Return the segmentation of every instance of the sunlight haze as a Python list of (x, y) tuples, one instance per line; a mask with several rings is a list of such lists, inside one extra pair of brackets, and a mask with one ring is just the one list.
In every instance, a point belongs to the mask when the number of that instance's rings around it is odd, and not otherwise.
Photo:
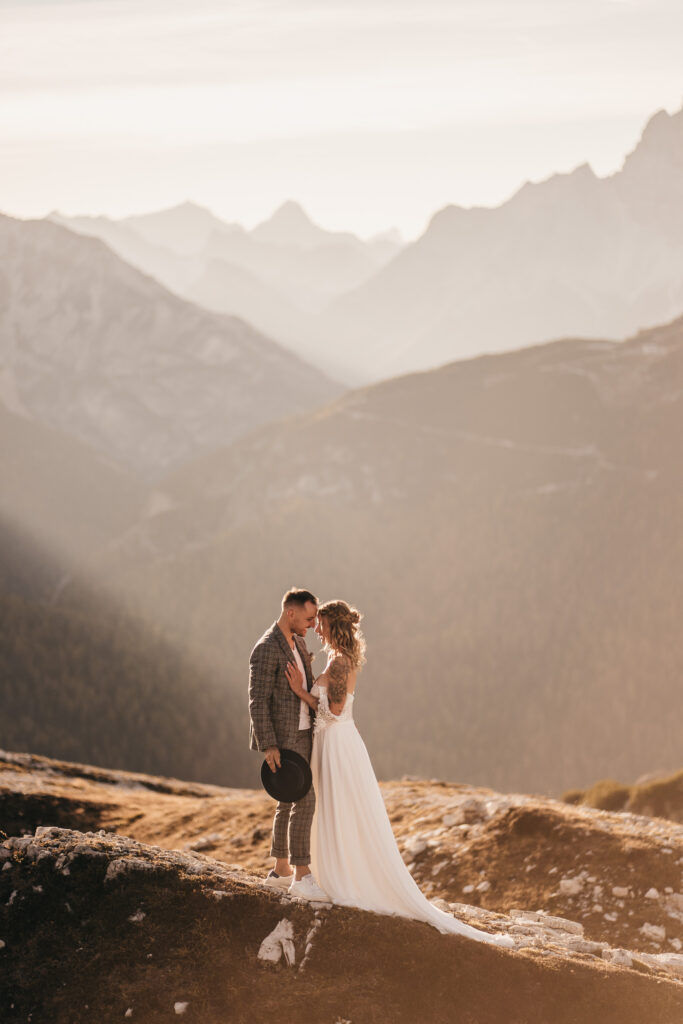
[(193, 199), (225, 218), (253, 226), (287, 198), (296, 199), (324, 226), (369, 234), (396, 225), (410, 238), (422, 231), (433, 212), (447, 203), (497, 205), (526, 180), (538, 180), (588, 161), (600, 175), (616, 171), (655, 109), (678, 110), (682, 97), (679, 44), (683, 15), (678, 3), (611, 0), (422, 3), (276, 3), (240, 4), (107, 0), (34, 2), (0, 3), (2, 210), (21, 217), (43, 216), (52, 210), (121, 216)]

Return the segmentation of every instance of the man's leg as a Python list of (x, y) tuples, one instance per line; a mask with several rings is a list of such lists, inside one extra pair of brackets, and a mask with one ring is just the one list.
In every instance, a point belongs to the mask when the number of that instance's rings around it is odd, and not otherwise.
[(292, 873), (289, 863), (288, 835), (290, 814), (294, 805), (290, 803), (277, 802), (273, 823), (270, 855), (275, 858), (274, 870), (276, 874), (282, 877), (289, 877)]
[[(288, 835), (289, 861), (294, 868), (296, 881), (310, 873), (310, 838), (311, 828), (315, 807), (315, 794), (312, 785), (305, 797), (290, 806)], [(312, 739), (312, 729), (299, 731), (297, 741), (294, 749), (310, 762)]]

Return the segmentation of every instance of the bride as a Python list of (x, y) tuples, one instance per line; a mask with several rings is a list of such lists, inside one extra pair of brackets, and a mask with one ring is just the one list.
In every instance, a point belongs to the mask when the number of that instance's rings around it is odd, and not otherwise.
[(445, 933), (452, 933), (509, 948), (515, 944), (509, 936), (491, 934), (467, 925), (434, 906), (421, 892), (405, 865), (398, 848), (365, 744), (353, 720), (356, 680), (364, 659), (365, 642), (359, 628), (361, 614), (339, 599), (319, 606), (316, 630), (329, 654), (326, 668), (309, 693), (304, 686), (300, 670), (290, 661), (287, 670), (289, 684), (294, 693), (316, 710), (311, 765), (317, 800), (311, 835), (312, 870), (319, 883), (335, 904), (386, 914), (392, 914), (427, 922)]

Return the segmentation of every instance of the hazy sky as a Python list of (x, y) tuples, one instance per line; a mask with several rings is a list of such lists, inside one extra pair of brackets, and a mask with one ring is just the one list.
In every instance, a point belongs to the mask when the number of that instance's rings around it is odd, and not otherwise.
[(648, 117), (658, 109), (679, 110), (683, 102), (683, 4), (678, 0), (369, 0), (251, 0), (241, 3), (200, 0), (0, 0), (0, 210), (20, 216), (41, 216), (49, 212), (123, 214), (161, 208), (189, 198), (206, 205), (225, 218), (252, 225), (287, 198), (297, 199), (323, 226), (368, 234), (396, 224), (410, 237), (422, 231), (431, 213), (447, 203), (497, 205), (527, 179), (537, 180), (588, 160), (599, 175), (615, 171), (635, 144)]

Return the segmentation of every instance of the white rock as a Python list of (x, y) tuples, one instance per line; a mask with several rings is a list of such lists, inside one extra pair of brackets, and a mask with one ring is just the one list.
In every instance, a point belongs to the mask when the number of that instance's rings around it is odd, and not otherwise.
[(680, 951), (683, 947), (683, 942), (677, 937), (673, 937), (675, 938), (669, 940), (670, 945), (677, 951)]
[(189, 1002), (185, 1002), (176, 1001), (174, 1004), (174, 1010), (177, 1015), (183, 1015), (186, 1011), (189, 1005)]
[(581, 923), (554, 916), (545, 916), (545, 926), (551, 929), (577, 935), (583, 935), (584, 927)]
[(683, 923), (683, 894), (677, 893), (672, 893), (665, 898), (664, 905), (667, 915)]
[(284, 954), (286, 964), (291, 965), (295, 963), (295, 949), (293, 941), (294, 936), (292, 923), (285, 917), (262, 942), (258, 954), (259, 959), (277, 963)]
[(6, 945), (5, 941), (4, 940), (0, 940), (0, 949), (4, 949)]
[(655, 925), (648, 923), (644, 923), (639, 930), (642, 935), (646, 938), (657, 943), (660, 943), (664, 941), (666, 937), (666, 929), (662, 926)]
[(128, 1018), (132, 1017), (133, 1013), (133, 1012), (132, 1008), (128, 1008), (125, 1013), (124, 1016)]
[(659, 893), (656, 888), (652, 887), (645, 894), (645, 898), (648, 899), (655, 900), (659, 899)]
[(468, 798), (461, 803), (459, 808), (461, 818), (459, 819), (465, 823), (472, 823), (486, 821), (489, 815), (486, 805), (480, 800), (473, 798)]
[(560, 893), (567, 896), (578, 895), (583, 888), (584, 883), (582, 878), (578, 877), (573, 878), (565, 878), (561, 879), (559, 885)]
[(491, 888), (489, 880), (482, 880), (476, 887), (476, 891), (481, 892), (486, 892)]
[(683, 955), (669, 953), (655, 954), (639, 953), (638, 958), (653, 966), (660, 967), (665, 969), (683, 978)]
[(629, 888), (624, 886), (613, 886), (611, 891), (613, 896), (621, 899), (625, 898), (629, 896)]
[(633, 962), (631, 954), (626, 950), (621, 948), (609, 949), (603, 949), (602, 954), (603, 959), (617, 966), (631, 967)]
[(608, 947), (608, 943), (588, 940), (576, 935), (562, 936), (560, 940), (565, 946), (573, 951), (595, 955), (602, 955), (602, 952)]
[(12, 862), (10, 861), (6, 861), (3, 865), (2, 870), (10, 870), (12, 867)]
[(417, 835), (408, 839), (404, 846), (405, 853), (410, 856), (411, 859), (424, 852), (427, 848), (427, 842)]
[(514, 920), (520, 920), (524, 922), (544, 922), (547, 916), (544, 912), (538, 911), (537, 912), (517, 909), (510, 909), (509, 916)]
[(432, 905), (445, 912), (450, 915), (451, 911), (448, 902), (441, 898), (436, 898), (431, 901)]
[(465, 893), (468, 894), (473, 892), (474, 890), (474, 886), (473, 884), (469, 884), (465, 886), (464, 886), (462, 890), (464, 894)]
[(451, 814), (447, 814), (442, 817), (442, 822), (444, 826), (449, 827), (459, 824), (460, 820), (458, 816)]
[(136, 913), (128, 917), (129, 922), (134, 923), (139, 923), (143, 921), (146, 915), (146, 913), (139, 908)]
[[(108, 866), (105, 876), (105, 881), (110, 881), (124, 874), (134, 871), (140, 871), (153, 870), (155, 866), (152, 862), (140, 857), (116, 858)], [(68, 873), (68, 868), (64, 870)]]

